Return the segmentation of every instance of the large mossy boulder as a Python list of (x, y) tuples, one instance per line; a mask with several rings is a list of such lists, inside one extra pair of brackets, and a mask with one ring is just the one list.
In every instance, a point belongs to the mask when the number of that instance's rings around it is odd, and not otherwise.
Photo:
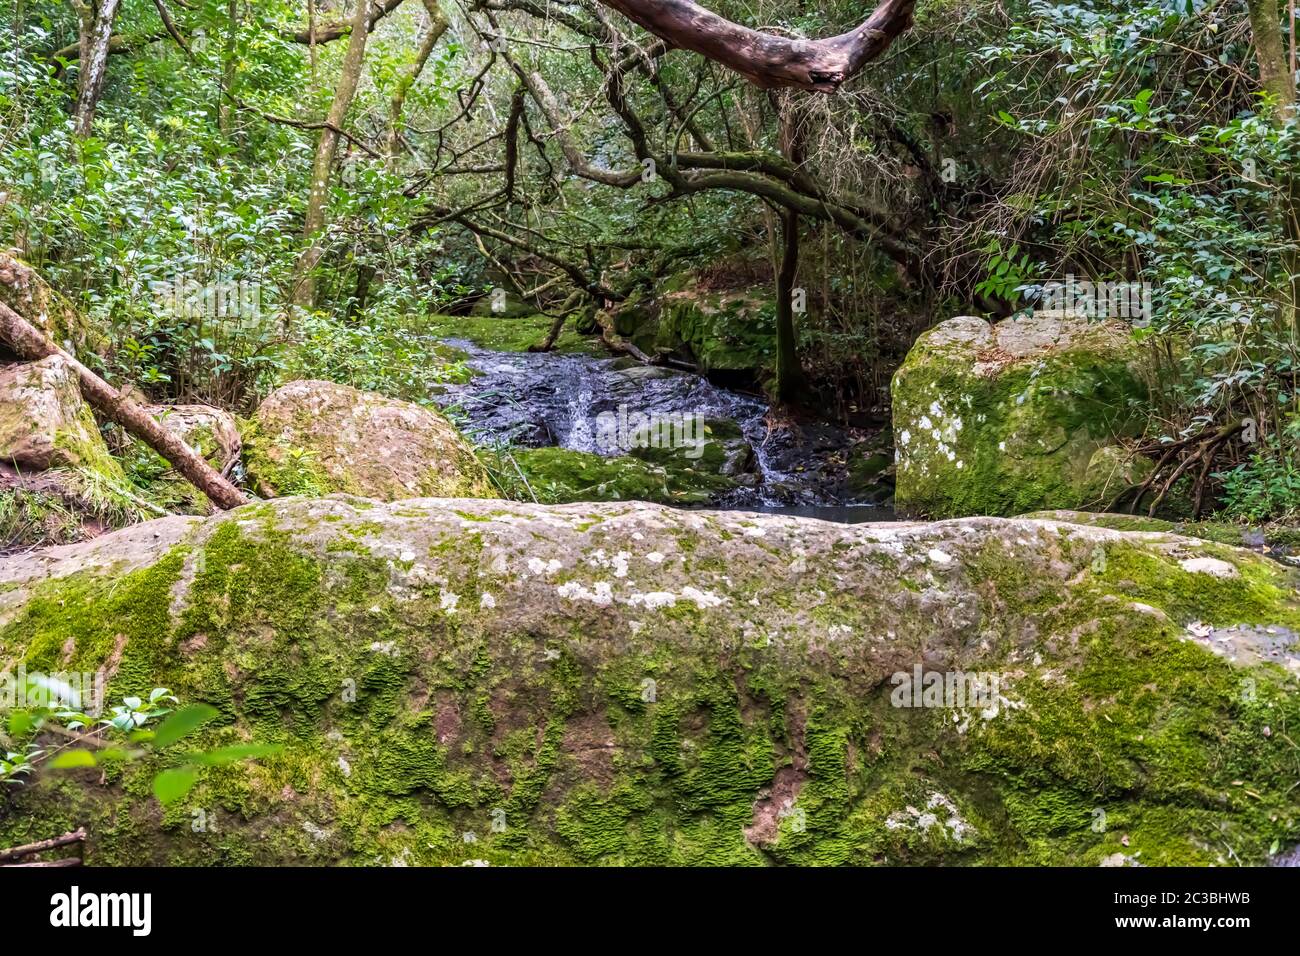
[[(662, 353), (679, 353), (692, 360), (703, 373), (741, 374), (756, 379), (763, 377), (775, 366), (775, 306), (770, 288), (719, 290), (693, 279), (673, 282), (659, 298), (660, 311), (656, 328), (655, 348)], [(635, 331), (628, 336), (638, 342)]]
[(258, 492), (268, 497), (298, 494), (315, 495), (344, 492), (387, 501), (423, 497), (498, 497), (487, 471), (460, 433), (435, 410), (330, 382), (303, 379), (281, 387), (263, 401), (244, 439), (246, 469)]
[[(9, 252), (0, 251), (0, 301), (41, 330), (57, 344), (73, 353), (98, 352), (103, 346), (103, 337), (94, 333), (85, 319), (67, 299), (53, 290), (33, 268)], [(0, 361), (11, 360), (17, 357), (0, 342)]]
[(77, 371), (62, 355), (52, 355), (37, 362), (0, 366), (0, 461), (23, 471), (40, 471), (52, 468), (76, 468), (99, 472), (120, 480), (122, 471), (109, 453), (92, 412), (82, 397)]
[(189, 795), (163, 809), (150, 792), (152, 776), (179, 758), (162, 755), (104, 769), (41, 772), (33, 782), (0, 792), (0, 846), (30, 843), (85, 825), (87, 864), (458, 864), (475, 860), (499, 864), (1262, 864), (1300, 839), (1293, 728), (1300, 725), (1297, 573), (1242, 549), (1160, 533), (1123, 532), (1053, 520), (979, 518), (931, 524), (838, 525), (790, 517), (615, 504), (551, 507), (473, 500), (378, 503), (342, 496), (257, 503), (213, 518), (165, 518), (84, 543), (0, 561), (0, 666), (105, 674), (109, 702), (161, 686), (220, 713), (180, 751), (254, 742), (282, 744), (278, 755), (204, 768)]
[(1140, 435), (1145, 429), (1151, 387), (1148, 357), (1125, 323), (1095, 321), (1074, 313), (1042, 312), (1026, 318), (1005, 320), (994, 325), (974, 316), (947, 320), (921, 336), (892, 380), (893, 426), (897, 452), (896, 505), (904, 513), (930, 516), (1009, 515), (1042, 509), (1103, 507), (1143, 476), (1143, 464), (1119, 448), (1118, 439)]

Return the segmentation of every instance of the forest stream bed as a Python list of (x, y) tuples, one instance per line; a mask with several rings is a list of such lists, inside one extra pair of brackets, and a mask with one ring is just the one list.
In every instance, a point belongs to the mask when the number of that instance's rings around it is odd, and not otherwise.
[(610, 457), (627, 451), (602, 441), (601, 422), (627, 421), (639, 415), (659, 421), (733, 422), (754, 453), (751, 461), (740, 469), (736, 486), (709, 502), (709, 506), (789, 514), (851, 523), (892, 520), (894, 514), (881, 489), (854, 485), (856, 449), (875, 448), (874, 435), (821, 422), (774, 417), (765, 397), (722, 388), (699, 374), (576, 350), (550, 352), (504, 351), (486, 347), (467, 338), (449, 337), (444, 342), (460, 351), (474, 373), (464, 384), (446, 384), (434, 399), (479, 444), (534, 448), (555, 447)]

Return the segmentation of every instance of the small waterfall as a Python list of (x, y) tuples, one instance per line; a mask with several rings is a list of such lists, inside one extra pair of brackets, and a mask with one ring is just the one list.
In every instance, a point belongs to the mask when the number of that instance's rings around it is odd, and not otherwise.
[(596, 451), (595, 433), (589, 411), (593, 405), (594, 393), (589, 381), (584, 381), (570, 401), (568, 406), (569, 428), (563, 447), (581, 451)]
[(815, 425), (792, 428), (770, 428), (767, 403), (760, 397), (729, 391), (696, 374), (585, 355), (490, 351), (465, 340), (449, 339), (448, 343), (467, 354), (467, 362), (478, 374), (467, 384), (448, 386), (434, 399), (444, 407), (454, 407), (477, 439), (503, 441), (530, 447), (556, 446), (584, 452), (606, 453), (597, 440), (597, 416), (624, 411), (648, 416), (691, 415), (734, 421), (754, 450), (760, 480), (751, 487), (740, 487), (723, 502), (728, 507), (791, 510), (823, 517), (845, 517), (830, 513), (846, 504), (833, 495), (821, 469), (850, 443), (847, 433), (830, 425)]

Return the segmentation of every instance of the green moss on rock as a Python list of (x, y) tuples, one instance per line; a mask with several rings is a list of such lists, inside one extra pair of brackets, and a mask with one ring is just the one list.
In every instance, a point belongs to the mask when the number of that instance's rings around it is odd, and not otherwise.
[(1073, 314), (1043, 313), (1021, 320), (1008, 319), (994, 326), (974, 317), (957, 318), (937, 326), (918, 340), (893, 379), (893, 426), (897, 449), (896, 502), (901, 511), (940, 518), (976, 514), (1007, 515), (1040, 509), (1102, 507), (1140, 477), (1127, 457), (1114, 450), (1116, 439), (1141, 434), (1146, 423), (1141, 411), (1150, 396), (1142, 350), (1122, 323), (1093, 322)]
[(52, 355), (39, 361), (0, 367), (0, 460), (25, 471), (69, 467), (100, 474), (109, 481), (124, 483), (123, 471), (110, 454), (89, 406), (82, 398), (76, 371), (61, 355)]
[(707, 290), (692, 282), (685, 282), (661, 296), (661, 313), (658, 321), (656, 345), (661, 351), (670, 352), (685, 349), (703, 372), (748, 372), (760, 377), (770, 374), (775, 362), (775, 309), (769, 290), (757, 289), (721, 292)]
[[(1027, 519), (846, 527), (780, 516), (687, 512), (636, 503), (546, 508), (505, 502), (365, 502), (340, 496), (261, 503), (206, 520), (170, 518), (46, 556), (20, 555), (0, 566), (0, 659), (33, 667), (105, 670), (111, 698), (162, 684), (221, 711), (196, 744), (279, 742), (284, 750), (267, 760), (206, 769), (189, 798), (163, 813), (147, 791), (154, 764), (131, 765), (105, 778), (52, 773), (0, 796), (0, 845), (26, 842), (87, 825), (87, 863), (762, 864), (1257, 864), (1300, 839), (1294, 746), (1284, 730), (1300, 721), (1297, 574), (1250, 552), (1188, 538)], [(930, 673), (995, 673), (999, 691), (987, 706), (899, 707), (895, 675), (923, 665)], [(201, 833), (190, 825), (198, 809), (217, 823)]]
[(423, 497), (498, 497), (487, 471), (463, 437), (439, 413), (430, 409), (333, 383), (307, 380), (286, 384), (264, 400), (251, 427), (244, 433), (245, 463), (251, 480), (265, 496), (308, 495), (342, 492), (384, 500)]
[[(36, 326), (58, 344), (74, 354), (102, 353), (106, 342), (102, 333), (96, 331), (71, 302), (51, 288), (31, 266), (8, 252), (0, 251), (0, 301)], [(17, 358), (4, 344), (0, 342), (0, 362)]]

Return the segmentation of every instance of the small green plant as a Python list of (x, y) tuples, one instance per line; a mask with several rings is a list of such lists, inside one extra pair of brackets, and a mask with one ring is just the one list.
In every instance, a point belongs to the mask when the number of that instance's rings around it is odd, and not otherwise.
[(30, 775), (35, 768), (35, 761), (43, 755), (44, 751), (35, 744), (28, 744), (26, 748), (20, 752), (6, 751), (4, 758), (0, 760), (0, 783), (13, 784), (20, 783), (22, 777)]
[(1013, 304), (1021, 298), (1030, 281), (1030, 260), (1028, 255), (1020, 252), (1019, 244), (1013, 244), (1005, 251), (997, 240), (984, 247), (983, 251), (989, 255), (986, 265), (987, 275), (975, 288), (976, 293), (1003, 300)]
[[(219, 715), (210, 705), (198, 703), (183, 706), (167, 688), (154, 688), (147, 697), (128, 696), (102, 716), (84, 712), (78, 691), (66, 684), (41, 675), (28, 675), (20, 699), (29, 704), (9, 712), (6, 728), (9, 746), (0, 762), (0, 783), (22, 784), (40, 769), (54, 771), (119, 765), (163, 754)], [(202, 768), (269, 756), (279, 751), (279, 745), (241, 744), (208, 750), (183, 753), (178, 761), (153, 776), (153, 792), (162, 804), (170, 804), (183, 798), (195, 785)], [(62, 737), (62, 744), (41, 745), (36, 737)]]
[(1216, 476), (1222, 483), (1223, 511), (1225, 516), (1252, 521), (1291, 517), (1300, 514), (1300, 469), (1282, 450), (1274, 440), (1246, 461)]

